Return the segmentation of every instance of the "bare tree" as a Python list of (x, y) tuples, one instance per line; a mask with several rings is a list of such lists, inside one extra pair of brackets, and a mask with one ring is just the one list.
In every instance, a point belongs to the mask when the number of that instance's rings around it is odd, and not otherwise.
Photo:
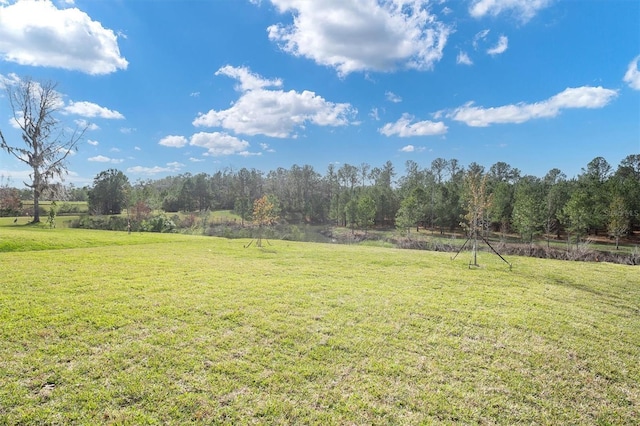
[(6, 90), (13, 115), (13, 120), (22, 133), (23, 145), (12, 145), (7, 142), (4, 136), (0, 130), (0, 147), (31, 168), (30, 178), (31, 182), (23, 183), (33, 191), (34, 207), (33, 223), (40, 222), (39, 201), (41, 195), (55, 177), (62, 179), (67, 172), (67, 157), (74, 150), (86, 131), (86, 127), (81, 129), (75, 127), (70, 136), (66, 135), (64, 129), (56, 118), (56, 114), (63, 105), (62, 97), (56, 90), (56, 84), (50, 81), (41, 83), (28, 78), (21, 80), (15, 84), (5, 84)]
[(615, 238), (616, 250), (619, 250), (619, 239), (628, 232), (630, 221), (630, 213), (625, 204), (624, 198), (617, 194), (610, 203), (608, 211), (608, 227), (609, 235)]
[(492, 194), (488, 194), (487, 187), (487, 182), (488, 174), (485, 174), (480, 167), (474, 167), (466, 173), (464, 183), (464, 198), (467, 212), (464, 216), (465, 221), (460, 224), (467, 229), (469, 237), (473, 239), (473, 265), (477, 267), (477, 242), (479, 232), (482, 233), (487, 222), (486, 218), (486, 214), (492, 203)]

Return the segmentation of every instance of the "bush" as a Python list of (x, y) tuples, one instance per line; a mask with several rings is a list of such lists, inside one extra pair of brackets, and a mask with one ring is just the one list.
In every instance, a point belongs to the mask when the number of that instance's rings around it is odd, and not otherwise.
[(22, 209), (22, 201), (20, 200), (19, 193), (16, 189), (10, 188), (6, 188), (0, 187), (0, 217), (17, 216), (20, 212), (21, 207)]
[(170, 219), (163, 214), (160, 214), (142, 222), (141, 226), (141, 230), (147, 232), (154, 232), (165, 233), (174, 232), (176, 229), (176, 225), (173, 220)]
[(128, 226), (127, 218), (119, 216), (93, 216), (85, 215), (71, 222), (69, 226), (72, 228), (103, 230), (122, 231), (127, 230)]
[(68, 202), (64, 202), (59, 206), (57, 214), (62, 215), (75, 215), (86, 212), (86, 207), (84, 208), (83, 209), (81, 205), (69, 203)]
[(177, 223), (179, 224), (179, 228), (193, 228), (197, 223), (197, 218), (196, 214), (192, 213), (189, 213), (189, 214), (180, 219), (181, 218), (177, 217)]

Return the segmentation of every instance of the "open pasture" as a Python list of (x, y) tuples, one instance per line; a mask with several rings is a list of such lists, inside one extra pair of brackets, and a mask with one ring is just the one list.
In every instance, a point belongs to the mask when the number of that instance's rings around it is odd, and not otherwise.
[(640, 416), (640, 280), (637, 268), (619, 265), (512, 258), (513, 271), (491, 254), (480, 254), (480, 269), (468, 269), (468, 253), (451, 262), (451, 254), (372, 247), (273, 241), (264, 248), (244, 248), (250, 241), (179, 235), (143, 234), (9, 226), (0, 228), (0, 424), (446, 424), (634, 424)]

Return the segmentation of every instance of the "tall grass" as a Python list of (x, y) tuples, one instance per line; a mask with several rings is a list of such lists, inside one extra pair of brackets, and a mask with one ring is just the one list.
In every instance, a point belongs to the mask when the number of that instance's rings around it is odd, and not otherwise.
[(0, 228), (0, 240), (20, 240), (21, 250), (0, 253), (0, 423), (13, 424), (452, 424), (634, 424), (640, 416), (640, 282), (636, 269), (627, 266), (516, 258), (511, 272), (495, 255), (480, 254), (480, 269), (469, 269), (464, 254), (452, 262), (449, 254), (371, 247), (276, 241), (263, 249), (243, 248), (249, 241), (192, 236), (87, 231), (70, 229)]

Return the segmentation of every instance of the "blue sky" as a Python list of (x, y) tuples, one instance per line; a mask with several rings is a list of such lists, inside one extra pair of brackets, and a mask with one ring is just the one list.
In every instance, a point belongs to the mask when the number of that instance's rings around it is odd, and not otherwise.
[[(330, 163), (379, 166), (390, 159), (401, 176), (409, 159), (427, 168), (435, 158), (458, 159), (465, 166), (474, 161), (488, 167), (501, 160), (525, 173), (541, 176), (556, 166), (572, 178), (594, 157), (603, 156), (615, 167), (627, 154), (640, 154), (640, 2), (633, 0), (180, 0), (65, 0), (0, 0), (0, 86), (12, 85), (24, 77), (57, 82), (62, 101), (59, 117), (64, 126), (90, 125), (83, 142), (70, 160), (67, 181), (79, 185), (89, 184), (98, 173), (111, 167), (124, 171), (131, 181), (188, 173), (213, 173), (224, 168), (255, 168), (265, 172), (280, 167), (309, 164), (323, 175)], [(28, 168), (0, 152), (0, 174), (18, 186), (28, 174)], [(4, 91), (0, 98), (0, 128), (9, 142), (20, 141)]]

